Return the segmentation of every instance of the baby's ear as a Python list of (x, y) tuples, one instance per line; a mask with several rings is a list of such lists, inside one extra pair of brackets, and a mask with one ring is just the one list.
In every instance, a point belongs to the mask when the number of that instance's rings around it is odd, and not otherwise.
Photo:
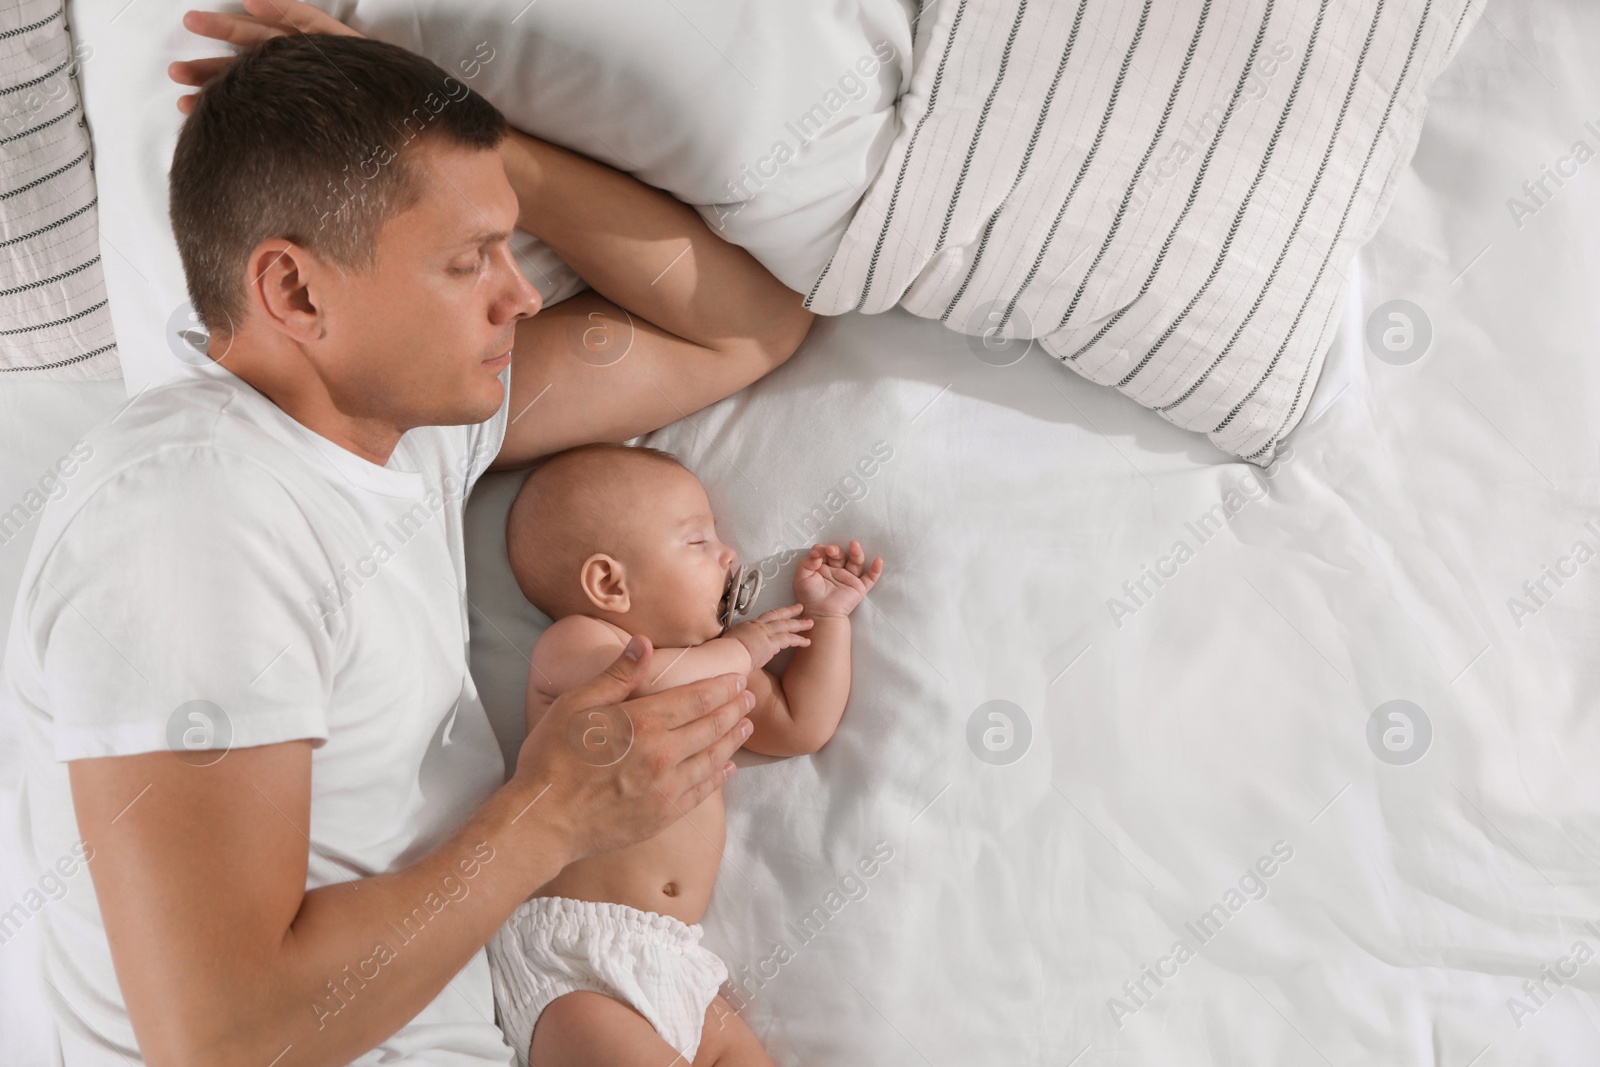
[(599, 611), (618, 614), (626, 614), (632, 606), (624, 563), (606, 554), (596, 553), (587, 558), (581, 566), (579, 576), (581, 589), (586, 600)]

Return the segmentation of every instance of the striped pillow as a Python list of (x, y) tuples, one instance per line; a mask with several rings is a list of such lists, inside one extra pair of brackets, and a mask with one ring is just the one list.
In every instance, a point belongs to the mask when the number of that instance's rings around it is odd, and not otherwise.
[(72, 48), (63, 0), (18, 0), (0, 10), (0, 142), (0, 308), (0, 374), (11, 378), (116, 379), (121, 373), (101, 272), (96, 191), (89, 140), (76, 78), (87, 51)]
[(912, 86), (901, 102), (902, 131), (807, 302), (818, 313), (879, 312), (897, 304), (987, 341), (979, 350), (1026, 351), (1025, 337), (1093, 381), (1115, 387), (1179, 426), (1205, 433), (1223, 450), (1264, 465), (1303, 413), (1332, 332), (1345, 279), (1340, 268), (1381, 222), (1397, 174), (1411, 156), (1425, 114), (1425, 92), (1471, 24), (1483, 0), (1181, 0), (1163, 5), (1087, 0), (943, 0), (920, 20)]

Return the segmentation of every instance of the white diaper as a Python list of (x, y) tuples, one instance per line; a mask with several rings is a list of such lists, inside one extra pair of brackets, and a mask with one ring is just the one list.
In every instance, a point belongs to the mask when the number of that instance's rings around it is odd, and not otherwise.
[(614, 903), (583, 901), (559, 897), (536, 897), (520, 905), (487, 946), (499, 1025), (522, 1063), (527, 1064), (532, 1032), (541, 1012), (556, 998), (581, 989), (607, 995), (633, 1006), (689, 1064), (698, 1051), (706, 1011), (729, 973), (720, 957), (700, 946), (701, 926), (687, 925), (675, 918)]

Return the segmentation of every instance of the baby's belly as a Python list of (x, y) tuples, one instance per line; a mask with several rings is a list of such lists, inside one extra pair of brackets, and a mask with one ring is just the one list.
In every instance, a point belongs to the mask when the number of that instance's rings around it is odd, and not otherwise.
[(725, 840), (725, 810), (720, 790), (657, 836), (626, 848), (592, 856), (569, 865), (554, 879), (539, 888), (535, 895), (618, 903), (644, 911), (668, 915), (690, 924), (699, 923), (706, 912), (719, 867)]

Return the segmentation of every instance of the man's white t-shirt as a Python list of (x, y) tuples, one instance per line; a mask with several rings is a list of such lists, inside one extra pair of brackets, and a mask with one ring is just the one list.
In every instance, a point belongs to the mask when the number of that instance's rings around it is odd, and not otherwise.
[[(83, 861), (96, 842), (79, 840), (65, 761), (175, 749), (206, 761), (231, 749), (313, 738), (307, 889), (390, 872), (417, 860), (461, 824), (502, 781), (505, 766), (469, 671), (462, 519), (465, 494), (497, 454), (505, 432), (508, 400), (482, 425), (416, 428), (403, 436), (388, 464), (380, 467), (311, 432), (221, 365), (207, 364), (142, 393), (84, 438), (91, 454), (44, 513), (18, 595), (4, 665), (4, 694), (22, 723), (26, 775), (21, 794), (21, 839), (34, 871), (54, 870), (66, 891), (38, 898), (44, 945), (42, 991), (53, 1007), (67, 1067), (114, 1067), (141, 1062), (115, 975), (93, 885)], [(496, 1026), (486, 959), (481, 950), (429, 1007), (357, 1064), (509, 1064), (514, 1058)], [(472, 889), (465, 876), (427, 901), (433, 916)], [(313, 1011), (333, 1026), (343, 1001), (331, 991)], [(409, 931), (396, 929), (391, 949), (400, 950)], [(432, 916), (413, 913), (416, 928)]]

